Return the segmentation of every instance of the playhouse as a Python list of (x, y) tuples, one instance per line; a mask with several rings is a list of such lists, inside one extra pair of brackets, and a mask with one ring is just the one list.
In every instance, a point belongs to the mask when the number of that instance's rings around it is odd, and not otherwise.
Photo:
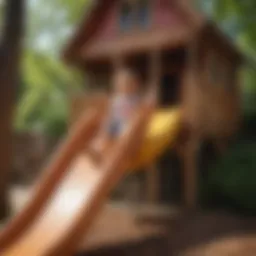
[(200, 174), (199, 161), (201, 156), (200, 149), (208, 140), (219, 151), (223, 150), (229, 139), (238, 129), (240, 115), (238, 70), (242, 60), (242, 56), (218, 27), (195, 8), (192, 1), (186, 0), (181, 1), (173, 0), (99, 0), (94, 1), (63, 53), (63, 57), (66, 63), (81, 70), (84, 75), (85, 83), (87, 87), (83, 94), (73, 97), (71, 110), (71, 122), (75, 121), (81, 112), (94, 104), (105, 104), (103, 99), (98, 92), (108, 92), (110, 79), (115, 69), (121, 65), (126, 65), (136, 70), (144, 81), (145, 86), (154, 84), (158, 88), (159, 108), (169, 108), (173, 106), (179, 106), (182, 111), (182, 119), (183, 127), (174, 149), (168, 150), (162, 158), (141, 175), (140, 180), (144, 195), (142, 200), (158, 203), (170, 204), (174, 201), (183, 202), (188, 207), (196, 206), (197, 192), (197, 179)]
[[(174, 203), (191, 209), (197, 205), (198, 179), (205, 174), (214, 154), (223, 152), (239, 126), (240, 117), (239, 68), (242, 62), (242, 56), (215, 24), (198, 12), (191, 0), (99, 0), (93, 2), (73, 37), (64, 49), (63, 60), (69, 65), (79, 69), (84, 77), (84, 92), (72, 96), (70, 122), (72, 128), (43, 171), (43, 175), (33, 189), (31, 198), (22, 210), (6, 226), (0, 234), (0, 254), (5, 256), (16, 255), (70, 255), (74, 253), (90, 255), (171, 255), (173, 248), (169, 243), (176, 236), (172, 219), (177, 214), (182, 217), (181, 210), (171, 207)], [(96, 162), (87, 150), (93, 140), (100, 138), (99, 130), (104, 117), (112, 75), (122, 66), (127, 66), (135, 70), (141, 77), (144, 90), (155, 89), (158, 100), (157, 109), (147, 100), (138, 110), (127, 130), (113, 142), (113, 147), (103, 155), (102, 161)], [(107, 212), (102, 208), (115, 188), (129, 172), (137, 168), (133, 175), (140, 190), (131, 187), (126, 191), (135, 193), (135, 198), (140, 200), (140, 207), (120, 203), (114, 210), (112, 202)], [(151, 213), (151, 209), (157, 210), (156, 215), (157, 222), (145, 222), (145, 218), (137, 218), (138, 210), (144, 207)], [(136, 165), (136, 156), (144, 156), (142, 152), (150, 152), (148, 159), (141, 165)], [(184, 211), (185, 215), (177, 224), (182, 223), (188, 230), (188, 211)], [(129, 194), (122, 194), (123, 201)], [(192, 230), (192, 237), (199, 233)], [(179, 240), (187, 240), (182, 235)], [(158, 211), (164, 209), (164, 215)], [(170, 229), (174, 236), (169, 236)]]

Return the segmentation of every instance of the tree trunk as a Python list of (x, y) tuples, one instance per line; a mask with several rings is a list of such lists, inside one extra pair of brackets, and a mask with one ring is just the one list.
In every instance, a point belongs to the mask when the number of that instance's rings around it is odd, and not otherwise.
[(10, 172), (12, 165), (12, 135), (13, 113), (19, 79), (19, 69), (23, 31), (24, 17), (24, 0), (5, 0), (5, 20), (1, 42), (0, 49), (0, 102), (1, 106), (0, 113), (0, 118), (1, 122), (0, 129), (0, 218), (4, 218), (8, 212), (7, 196), (8, 182), (8, 175)]

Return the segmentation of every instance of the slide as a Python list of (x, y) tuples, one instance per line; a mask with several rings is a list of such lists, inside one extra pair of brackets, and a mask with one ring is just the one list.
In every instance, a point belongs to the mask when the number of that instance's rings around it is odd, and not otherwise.
[[(71, 134), (49, 166), (41, 181), (35, 188), (34, 197), (24, 210), (10, 223), (0, 236), (0, 254), (5, 256), (18, 255), (56, 255), (71, 255), (80, 241), (88, 231), (100, 208), (113, 188), (125, 174), (127, 169), (138, 167), (146, 163), (161, 152), (171, 140), (178, 129), (170, 129), (178, 126), (179, 112), (174, 110), (159, 112), (151, 118), (153, 109), (149, 106), (144, 106), (126, 133), (116, 143), (108, 154), (104, 163), (98, 165), (82, 150), (85, 143), (89, 143), (95, 135), (95, 131), (99, 125), (101, 120), (100, 111), (93, 111), (81, 119), (77, 124), (75, 131)], [(145, 150), (145, 144), (151, 146), (150, 150)], [(165, 121), (170, 117), (176, 117), (171, 121)]]
[(153, 114), (147, 126), (145, 135), (143, 139), (142, 143), (136, 158), (132, 161), (129, 167), (129, 170), (138, 170), (142, 167), (147, 166), (160, 156), (163, 152), (168, 146), (172, 146), (176, 141), (177, 136), (180, 130), (181, 122), (181, 114), (179, 108), (172, 108), (168, 109), (159, 110)]

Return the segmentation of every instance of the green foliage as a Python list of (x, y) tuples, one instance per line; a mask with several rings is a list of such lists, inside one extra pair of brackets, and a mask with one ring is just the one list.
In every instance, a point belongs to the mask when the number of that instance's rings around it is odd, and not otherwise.
[(18, 96), (18, 102), (17, 113), (15, 123), (15, 128), (20, 131), (34, 130), (38, 129), (51, 136), (60, 136), (65, 130), (68, 117), (68, 97), (70, 90), (74, 90), (80, 87), (82, 83), (80, 76), (76, 72), (72, 72), (64, 66), (59, 58), (59, 54), (71, 30), (74, 25), (82, 15), (86, 6), (89, 1), (83, 0), (70, 1), (64, 0), (53, 0), (46, 3), (42, 0), (29, 0), (27, 30), (27, 36), (25, 42), (26, 49), (23, 54), (22, 65), (21, 87)]
[(228, 20), (233, 21), (233, 23), (237, 23), (238, 31), (237, 31), (252, 50), (255, 46), (256, 40), (256, 30), (255, 26), (256, 18), (255, 14), (256, 6), (256, 2), (252, 0), (241, 1), (233, 0), (214, 0), (214, 11), (216, 19), (221, 21)]
[(240, 142), (225, 156), (219, 161), (216, 167), (211, 170), (209, 179), (204, 185), (204, 191), (207, 196), (206, 197), (207, 200), (213, 200), (213, 202), (219, 204), (223, 204), (227, 207), (228, 206), (234, 207), (238, 210), (242, 210), (248, 212), (252, 212), (256, 213), (256, 203), (255, 199), (256, 195), (255, 183), (256, 177), (256, 143)]
[(70, 76), (55, 60), (43, 55), (31, 52), (26, 52), (23, 59), (23, 72), (24, 76), (23, 83), (23, 90), (20, 95), (19, 104), (17, 112), (16, 127), (17, 129), (22, 130), (39, 129), (52, 134), (54, 129), (55, 119), (58, 124), (62, 120), (63, 126), (67, 116), (67, 93), (69, 82), (71, 85)]
[(74, 1), (64, 0), (52, 0), (46, 3), (42, 0), (28, 0), (29, 5), (28, 16), (28, 27), (27, 44), (31, 50), (31, 48), (38, 50), (45, 51), (48, 55), (50, 54), (57, 55), (70, 34), (76, 23), (80, 20), (88, 6), (91, 1), (85, 0), (78, 0)]
[(255, 108), (256, 88), (256, 47), (255, 49), (256, 41), (256, 29), (255, 25), (256, 21), (256, 17), (255, 13), (256, 9), (256, 1), (252, 0), (241, 1), (233, 0), (215, 0), (213, 8), (213, 15), (218, 22), (222, 25), (224, 29), (238, 45), (241, 51), (244, 55), (246, 64), (243, 73), (242, 78), (243, 100), (244, 108), (246, 115), (249, 110), (250, 115)]

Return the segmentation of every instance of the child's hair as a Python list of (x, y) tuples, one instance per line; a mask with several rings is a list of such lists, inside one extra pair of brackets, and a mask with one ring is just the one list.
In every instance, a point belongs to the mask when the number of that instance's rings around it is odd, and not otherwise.
[(129, 77), (139, 82), (140, 82), (141, 79), (140, 78), (137, 72), (134, 70), (130, 68), (126, 67), (121, 67), (115, 72), (114, 77), (122, 76)]

